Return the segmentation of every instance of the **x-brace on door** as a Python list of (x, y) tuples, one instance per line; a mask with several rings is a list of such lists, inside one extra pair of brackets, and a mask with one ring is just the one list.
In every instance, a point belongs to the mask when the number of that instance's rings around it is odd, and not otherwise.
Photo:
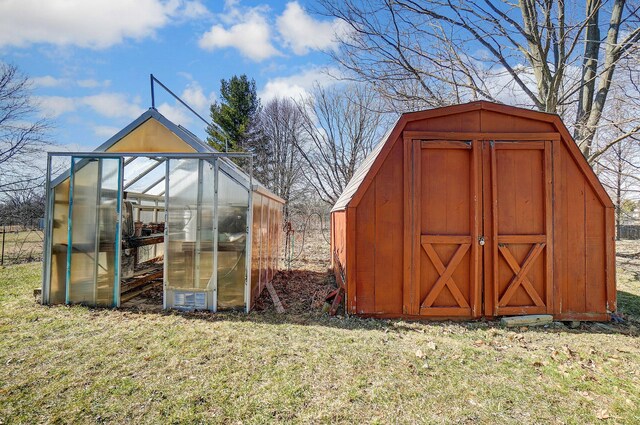
[(484, 141), (483, 146), (485, 161), (483, 177), (485, 183), (484, 216), (484, 230), (489, 242), (484, 249), (485, 316), (504, 315), (539, 314), (551, 312), (552, 254), (552, 146), (550, 141)]

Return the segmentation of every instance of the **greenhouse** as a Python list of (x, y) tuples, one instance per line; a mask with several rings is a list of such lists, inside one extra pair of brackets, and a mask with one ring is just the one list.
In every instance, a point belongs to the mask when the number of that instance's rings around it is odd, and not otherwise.
[(46, 304), (82, 304), (92, 306), (118, 307), (154, 286), (162, 286), (162, 308), (216, 311), (230, 309), (250, 310), (266, 283), (270, 281), (278, 265), (283, 201), (242, 170), (234, 160), (251, 169), (251, 155), (244, 153), (219, 153), (182, 126), (174, 124), (152, 107), (93, 152), (50, 152), (47, 163), (47, 204), (42, 302)]

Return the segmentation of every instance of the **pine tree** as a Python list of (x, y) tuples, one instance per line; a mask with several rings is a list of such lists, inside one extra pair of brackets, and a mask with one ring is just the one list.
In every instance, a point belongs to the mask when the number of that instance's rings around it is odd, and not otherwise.
[(216, 149), (222, 152), (237, 152), (247, 150), (247, 140), (250, 134), (251, 124), (260, 108), (260, 101), (257, 95), (255, 80), (249, 80), (245, 74), (238, 76), (232, 76), (229, 80), (221, 79), (220, 100), (213, 103), (210, 109), (210, 114), (213, 124), (207, 127), (208, 143)]

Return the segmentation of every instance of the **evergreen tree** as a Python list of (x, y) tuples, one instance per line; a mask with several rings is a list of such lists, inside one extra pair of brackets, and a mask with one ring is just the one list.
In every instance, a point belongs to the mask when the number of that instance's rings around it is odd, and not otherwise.
[(222, 152), (235, 152), (247, 150), (247, 140), (250, 136), (251, 125), (260, 108), (260, 101), (257, 95), (255, 80), (249, 80), (245, 74), (238, 76), (232, 76), (229, 80), (221, 79), (220, 100), (213, 103), (210, 108), (210, 114), (213, 124), (207, 127), (208, 143), (216, 149)]

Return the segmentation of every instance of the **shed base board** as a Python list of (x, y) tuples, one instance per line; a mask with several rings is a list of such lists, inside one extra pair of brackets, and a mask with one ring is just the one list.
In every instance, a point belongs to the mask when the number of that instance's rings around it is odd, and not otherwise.
[[(363, 318), (388, 319), (397, 319), (413, 321), (454, 321), (459, 322), (483, 320), (497, 320), (498, 316), (484, 316), (481, 318), (474, 318), (455, 316), (424, 316), (388, 313), (359, 313), (351, 315)], [(608, 322), (612, 319), (610, 313), (562, 313), (564, 314), (553, 315), (553, 321), (583, 321)]]

